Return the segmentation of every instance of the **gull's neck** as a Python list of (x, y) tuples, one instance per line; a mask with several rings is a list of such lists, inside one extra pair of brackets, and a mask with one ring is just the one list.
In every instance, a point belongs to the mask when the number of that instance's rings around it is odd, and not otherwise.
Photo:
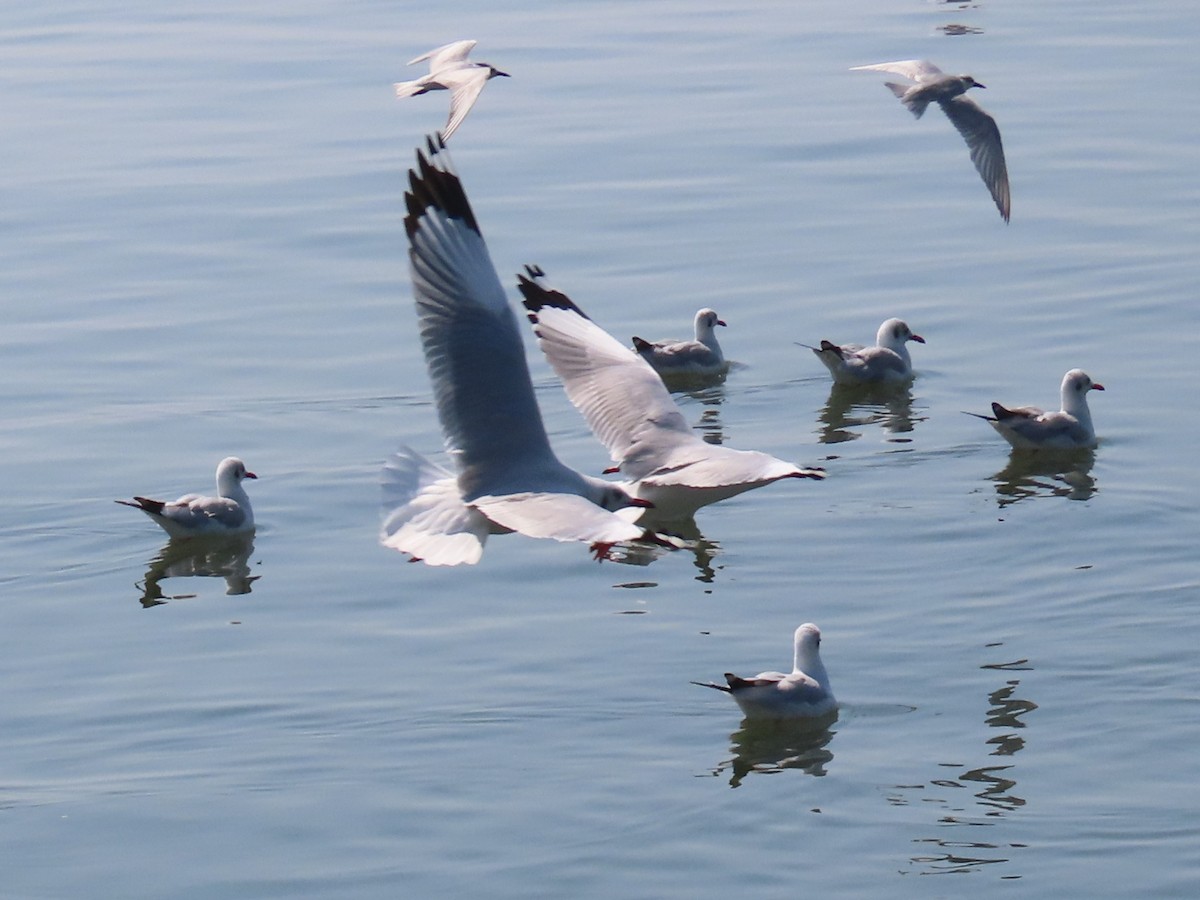
[(1089, 433), (1094, 432), (1087, 399), (1087, 392), (1076, 392), (1071, 385), (1064, 383), (1061, 392), (1061, 403), (1062, 411), (1074, 417)]
[(877, 346), (890, 350), (897, 354), (903, 361), (906, 368), (911, 367), (911, 360), (907, 346), (907, 341), (903, 339), (896, 340), (890, 328), (881, 327), (877, 335)]
[(826, 671), (818, 651), (810, 652), (802, 643), (797, 642), (795, 649), (794, 662), (794, 672), (802, 672), (810, 677), (828, 691), (829, 683)]
[(723, 358), (721, 349), (714, 329), (708, 322), (706, 318), (698, 316), (695, 321), (694, 329), (696, 341), (702, 344), (719, 357)]

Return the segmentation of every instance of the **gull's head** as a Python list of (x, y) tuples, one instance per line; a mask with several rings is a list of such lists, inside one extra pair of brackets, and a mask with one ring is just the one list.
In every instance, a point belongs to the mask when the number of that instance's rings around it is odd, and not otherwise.
[(602, 508), (612, 512), (631, 507), (649, 509), (655, 507), (652, 502), (631, 496), (622, 486), (597, 479), (598, 489), (593, 501)]
[(711, 332), (717, 326), (726, 326), (727, 323), (720, 318), (716, 311), (710, 308), (704, 308), (697, 312), (694, 320), (695, 330), (697, 337)]
[(971, 75), (961, 75), (960, 77), (964, 86), (964, 91), (972, 87), (983, 88), (987, 86), (977, 81)]
[(908, 341), (913, 341), (925, 344), (925, 338), (913, 332), (906, 322), (897, 318), (892, 318), (882, 324), (877, 335), (877, 344), (880, 346), (897, 348), (902, 346)]
[(254, 479), (258, 477), (252, 472), (248, 471), (242, 460), (236, 457), (227, 457), (218, 464), (216, 475), (218, 487), (222, 489), (235, 487), (245, 479)]
[(795, 668), (806, 672), (820, 664), (819, 650), (821, 641), (821, 632), (817, 625), (810, 623), (805, 623), (797, 628), (794, 635), (795, 657)]
[(1105, 390), (1104, 385), (1093, 381), (1082, 369), (1072, 369), (1065, 374), (1062, 386), (1062, 392), (1065, 397), (1071, 393), (1083, 398), (1091, 390)]

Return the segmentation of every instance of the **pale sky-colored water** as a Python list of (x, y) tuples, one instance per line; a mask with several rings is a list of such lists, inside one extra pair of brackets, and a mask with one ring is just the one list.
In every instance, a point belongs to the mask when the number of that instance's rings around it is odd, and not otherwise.
[[(1192, 896), (1200, 873), (1196, 824), (1196, 422), (1189, 416), (1198, 337), (1192, 37), (1199, 23), (1191, 4), (570, 4), (307, 4), (269, 10), (59, 7), (13, 13), (3, 27), (0, 253), (0, 466), (8, 500), (0, 517), (1, 838), (12, 897), (730, 896), (995, 894)], [(592, 563), (585, 547), (498, 536), (477, 568), (430, 571), (376, 545), (379, 463), (402, 441), (435, 456), (441, 441), (415, 332), (400, 203), (413, 147), (446, 118), (445, 94), (395, 101), (389, 91), (413, 55), (463, 36), (513, 77), (492, 82), (451, 146), (502, 279), (534, 261), (614, 335), (682, 336), (700, 305), (721, 312), (726, 353), (741, 363), (723, 387), (679, 402), (710, 435), (830, 470), (827, 482), (773, 485), (700, 513), (703, 547), (629, 565)], [(1003, 134), (1013, 188), (1013, 223), (1004, 226), (945, 117), (911, 118), (863, 64), (914, 56), (976, 75)], [(687, 683), (787, 666), (794, 627), (817, 621), (842, 718), (824, 735), (748, 733), (729, 699)], [(259, 528), (252, 549), (155, 563), (166, 538), (114, 497), (208, 489), (217, 460), (234, 452), (248, 461)], [(1052, 405), (1064, 370), (1080, 365), (1109, 388), (1090, 400), (1102, 445), (1076, 476), (1021, 462), (972, 412), (998, 401)], [(866, 340), (892, 314), (924, 335), (909, 396), (847, 403), (800, 342)], [(553, 443), (567, 462), (594, 473), (608, 462), (530, 341), (530, 364)], [(968, 882), (909, 877), (960, 871)]]

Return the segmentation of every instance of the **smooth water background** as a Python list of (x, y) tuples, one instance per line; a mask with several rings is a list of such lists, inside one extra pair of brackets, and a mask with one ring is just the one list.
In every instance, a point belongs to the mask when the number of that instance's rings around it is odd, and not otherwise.
[[(287, 4), (34, 4), (8, 10), (1, 23), (0, 472), (6, 500), (0, 513), (0, 840), (4, 898), (961, 896), (1194, 896), (1200, 882), (1197, 510), (1198, 202), (1194, 2), (667, 2), (389, 3), (300, 1)], [(451, 147), (503, 280), (532, 261), (618, 337), (684, 335), (698, 306), (713, 305), (731, 325), (720, 337), (739, 366), (721, 389), (679, 398), (687, 415), (714, 438), (829, 468), (828, 481), (777, 484), (700, 512), (701, 550), (597, 565), (583, 545), (494, 537), (478, 568), (430, 569), (378, 547), (378, 470), (400, 442), (436, 455), (441, 442), (414, 326), (400, 199), (415, 145), (446, 119), (446, 94), (395, 102), (389, 90), (411, 56), (463, 36), (513, 78), (492, 81)], [(915, 122), (861, 64), (913, 57), (974, 74), (990, 87), (975, 94), (1001, 125), (1013, 184), (1012, 225), (1001, 222), (952, 127), (937, 110)], [(842, 717), (822, 735), (746, 731), (730, 699), (687, 682), (787, 666), (793, 628), (817, 621)], [(242, 553), (179, 553), (147, 519), (111, 500), (209, 489), (216, 461), (234, 452), (261, 476), (250, 488), (261, 527)], [(1102, 445), (1075, 473), (1024, 463), (979, 419), (991, 400), (1052, 405), (1064, 370), (1080, 365), (1109, 388), (1090, 398)], [(910, 401), (831, 396), (826, 372), (796, 341), (865, 340), (892, 314), (924, 334)], [(567, 462), (594, 473), (608, 461), (530, 341), (530, 362), (553, 443)]]

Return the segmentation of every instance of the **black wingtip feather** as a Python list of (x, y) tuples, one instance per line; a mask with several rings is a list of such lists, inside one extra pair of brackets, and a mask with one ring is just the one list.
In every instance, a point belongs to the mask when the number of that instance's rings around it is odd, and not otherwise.
[(454, 173), (452, 164), (447, 157), (444, 169), (434, 165), (433, 161), (441, 154), (448, 153), (443, 139), (439, 133), (427, 137), (425, 153), (418, 147), (416, 166), (408, 171), (409, 188), (405, 195), (406, 212), (405, 225), (407, 236), (411, 240), (419, 230), (421, 217), (431, 208), (437, 208), (450, 218), (461, 220), (479, 235), (480, 230), (459, 177)]
[(537, 279), (545, 276), (544, 270), (535, 265), (527, 265), (524, 273), (517, 273), (518, 287), (523, 297), (523, 304), (527, 311), (530, 321), (536, 324), (538, 313), (545, 308), (555, 308), (574, 312), (583, 318), (588, 319), (587, 315), (566, 295), (559, 291), (546, 288)]

